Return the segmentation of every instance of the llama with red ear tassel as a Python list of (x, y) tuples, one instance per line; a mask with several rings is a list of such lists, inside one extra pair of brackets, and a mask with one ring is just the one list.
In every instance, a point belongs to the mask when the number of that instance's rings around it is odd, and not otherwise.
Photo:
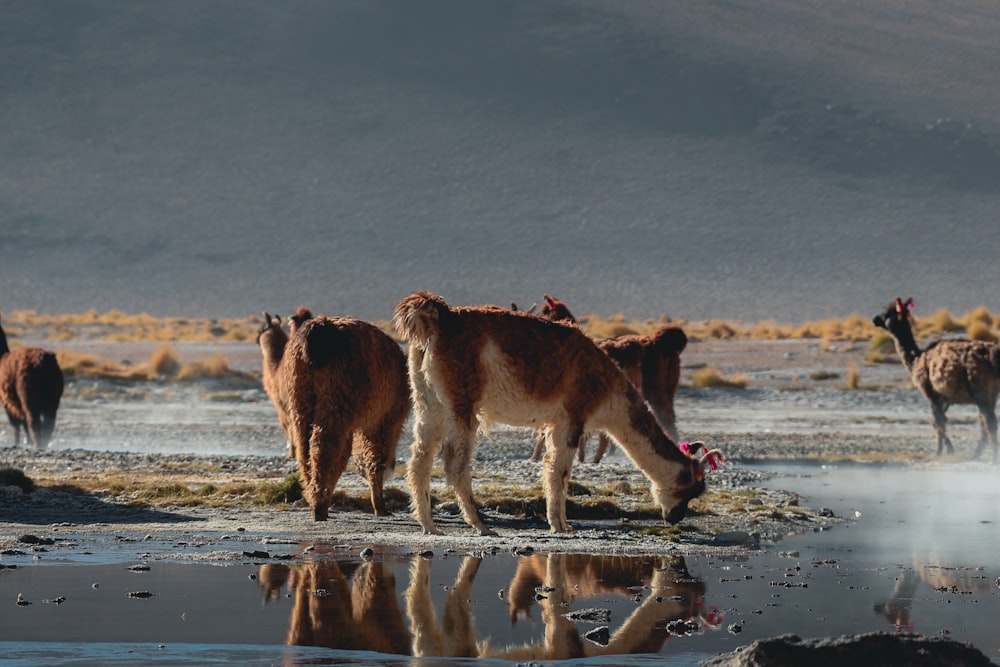
[(570, 532), (566, 516), (566, 495), (577, 447), (587, 432), (607, 431), (651, 482), (651, 490), (666, 522), (675, 523), (684, 518), (689, 501), (705, 492), (703, 460), (695, 457), (700, 445), (684, 453), (659, 425), (642, 396), (617, 365), (577, 327), (494, 306), (451, 307), (440, 296), (419, 291), (399, 301), (394, 312), (394, 325), (401, 338), (409, 342), (408, 361), (415, 420), (414, 435), (407, 475), (414, 514), (427, 534), (439, 534), (431, 515), (430, 483), (434, 458), (441, 451), (447, 481), (454, 490), (465, 520), (482, 535), (495, 534), (481, 519), (472, 494), (472, 469), (477, 430), (494, 422), (545, 430), (547, 445), (542, 477), (551, 532)]
[(946, 433), (946, 410), (952, 404), (974, 404), (980, 412), (981, 437), (973, 458), (979, 458), (988, 442), (992, 447), (992, 463), (998, 463), (997, 426), (995, 406), (1000, 389), (1000, 346), (989, 342), (973, 340), (948, 340), (935, 342), (922, 350), (917, 344), (910, 324), (910, 312), (913, 308), (913, 300), (897, 298), (885, 311), (873, 318), (873, 323), (891, 334), (901, 361), (909, 371), (913, 382), (930, 403), (937, 440), (937, 455), (941, 455), (945, 447), (953, 454), (954, 448)]

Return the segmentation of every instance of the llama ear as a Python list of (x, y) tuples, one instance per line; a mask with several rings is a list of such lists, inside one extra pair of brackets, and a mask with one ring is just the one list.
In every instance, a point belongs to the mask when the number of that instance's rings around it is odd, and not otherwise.
[(914, 307), (914, 303), (912, 297), (909, 297), (905, 305), (907, 311), (912, 310)]
[(700, 441), (693, 442), (684, 442), (679, 445), (680, 449), (692, 457), (696, 455), (698, 451), (704, 447), (704, 442)]
[(898, 315), (903, 315), (905, 311), (905, 307), (901, 298), (897, 298), (895, 302), (896, 311)]

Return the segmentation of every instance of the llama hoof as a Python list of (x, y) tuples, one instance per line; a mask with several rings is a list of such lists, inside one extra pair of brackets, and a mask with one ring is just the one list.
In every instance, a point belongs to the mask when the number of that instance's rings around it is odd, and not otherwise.
[(480, 536), (498, 536), (497, 532), (487, 527), (484, 527), (479, 529)]
[(440, 530), (435, 527), (423, 527), (423, 535), (443, 535), (444, 533)]

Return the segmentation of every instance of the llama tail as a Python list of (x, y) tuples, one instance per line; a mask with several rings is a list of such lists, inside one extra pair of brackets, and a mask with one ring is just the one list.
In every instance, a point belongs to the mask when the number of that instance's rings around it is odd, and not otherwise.
[(429, 292), (422, 291), (414, 293), (398, 302), (394, 310), (394, 326), (398, 334), (403, 340), (419, 347), (424, 347), (439, 329), (439, 322), (442, 316), (451, 310), (443, 298)]
[(324, 368), (335, 360), (349, 352), (350, 342), (348, 335), (333, 321), (324, 317), (320, 317), (306, 320), (300, 328), (300, 335), (305, 338), (305, 358), (309, 365), (315, 368)]
[(684, 350), (687, 344), (688, 340), (686, 333), (680, 327), (663, 327), (655, 334), (655, 345), (661, 352), (679, 354)]

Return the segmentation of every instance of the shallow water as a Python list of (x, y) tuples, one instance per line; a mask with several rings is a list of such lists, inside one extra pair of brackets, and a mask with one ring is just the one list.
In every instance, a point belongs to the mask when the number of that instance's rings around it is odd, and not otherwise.
[[(364, 560), (355, 548), (302, 552), (304, 545), (272, 546), (270, 559), (223, 566), (157, 560), (157, 544), (121, 542), (98, 556), (84, 553), (3, 556), (0, 578), (0, 600), (6, 600), (0, 632), (0, 653), (6, 660), (53, 664), (207, 664), (236, 660), (243, 664), (412, 664), (418, 655), (434, 663), (478, 655), (501, 661), (590, 662), (636, 665), (648, 663), (686, 665), (765, 637), (790, 632), (807, 637), (878, 631), (910, 631), (970, 642), (1000, 663), (994, 619), (1000, 616), (996, 527), (1000, 510), (990, 499), (999, 474), (983, 469), (922, 470), (852, 465), (843, 467), (778, 466), (771, 485), (797, 491), (813, 507), (827, 507), (849, 520), (828, 530), (796, 535), (744, 557), (618, 557), (585, 555), (434, 552), (432, 559), (375, 547), (374, 558)], [(608, 622), (569, 621), (563, 614), (589, 608), (609, 609)], [(607, 639), (595, 642), (583, 636), (604, 624), (609, 631)], [(15, 606), (18, 592), (33, 604)], [(148, 572), (128, 569), (141, 562), (149, 565)]]

